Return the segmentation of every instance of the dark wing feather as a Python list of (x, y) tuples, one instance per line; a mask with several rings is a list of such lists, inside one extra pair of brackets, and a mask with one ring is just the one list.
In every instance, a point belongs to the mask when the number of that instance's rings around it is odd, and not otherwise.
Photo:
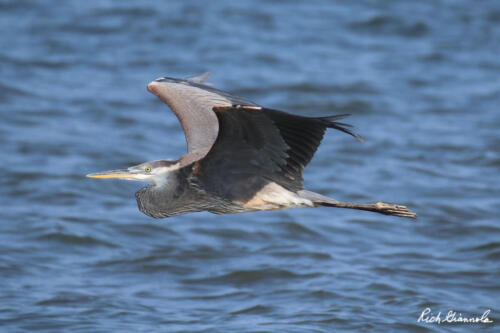
[(217, 140), (208, 154), (200, 163), (198, 169), (198, 177), (205, 187), (219, 195), (234, 200), (241, 200), (242, 195), (251, 196), (266, 184), (272, 181), (277, 183), (292, 191), (303, 189), (302, 171), (312, 158), (320, 143), (327, 128), (336, 128), (359, 138), (358, 135), (344, 128), (342, 124), (334, 122), (342, 116), (319, 118), (313, 118), (297, 116), (280, 111), (251, 106), (234, 106), (232, 107), (215, 107), (214, 110), (218, 118), (220, 130)]
[(186, 165), (194, 162), (204, 157), (211, 148), (217, 138), (219, 127), (219, 123), (217, 117), (212, 109), (215, 106), (229, 106), (235, 104), (255, 105), (255, 104), (242, 98), (214, 88), (202, 82), (208, 77), (207, 73), (187, 79), (179, 79), (166, 77), (158, 79), (148, 84), (148, 90), (159, 97), (162, 101), (170, 107), (179, 120), (185, 133), (188, 151), (188, 153), (181, 158), (181, 164)]
[(349, 134), (362, 141), (365, 141), (362, 137), (355, 133), (345, 127), (350, 127), (351, 125), (338, 122), (336, 120), (349, 116), (346, 114), (327, 117), (313, 118), (293, 115), (276, 110), (264, 109), (264, 113), (269, 117), (278, 128), (282, 137), (289, 147), (287, 151), (289, 156), (286, 165), (282, 167), (287, 176), (291, 178), (297, 177), (301, 178), (303, 170), (312, 158), (322, 140), (324, 133), (327, 128), (333, 128)]

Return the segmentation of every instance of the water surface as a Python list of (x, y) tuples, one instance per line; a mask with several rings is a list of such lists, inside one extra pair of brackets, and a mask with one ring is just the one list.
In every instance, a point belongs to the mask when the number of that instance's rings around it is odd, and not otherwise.
[[(454, 310), (467, 315), (479, 315), (490, 308), (492, 320), (500, 321), (500, 229), (499, 222), (500, 112), (500, 4), (496, 1), (365, 1), (317, 1), (302, 2), (226, 1), (215, 2), (21, 1), (1, 1), (0, 74), (0, 174), (0, 322), (4, 331), (153, 332), (260, 332), (407, 331), (411, 332), (495, 330), (494, 326), (418, 324), (419, 314), (428, 306), (435, 312)], [(417, 222), (365, 212), (323, 208), (218, 216), (203, 212), (158, 221), (138, 212), (133, 194), (142, 184), (86, 179), (86, 173), (134, 165), (148, 160), (178, 157), (186, 151), (183, 133), (174, 115), (144, 88), (149, 81), (161, 76), (183, 77), (212, 70), (211, 83), (263, 105), (303, 115), (353, 114), (348, 120), (367, 141), (364, 145), (337, 131), (329, 131), (305, 175), (307, 188), (344, 201), (373, 202), (379, 200), (404, 204), (419, 213)]]

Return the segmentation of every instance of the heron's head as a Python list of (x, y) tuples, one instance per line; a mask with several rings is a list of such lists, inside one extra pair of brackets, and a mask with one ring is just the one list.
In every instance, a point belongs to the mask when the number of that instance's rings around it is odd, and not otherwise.
[(160, 185), (166, 182), (168, 173), (178, 169), (179, 165), (178, 161), (160, 160), (147, 162), (124, 169), (120, 169), (88, 174), (87, 177), (94, 178), (115, 178), (127, 180), (132, 180), (149, 182)]

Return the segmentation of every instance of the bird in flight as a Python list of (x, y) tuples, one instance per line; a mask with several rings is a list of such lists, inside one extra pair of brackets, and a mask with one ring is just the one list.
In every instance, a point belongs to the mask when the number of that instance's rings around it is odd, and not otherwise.
[(211, 73), (206, 73), (184, 79), (165, 77), (159, 78), (148, 84), (147, 89), (167, 104), (180, 121), (186, 137), (188, 152), (177, 160), (156, 160), (122, 169), (89, 174), (90, 178), (115, 178), (140, 181), (151, 183), (136, 193), (137, 204), (140, 211), (154, 218), (164, 218), (192, 212), (207, 211), (217, 214), (221, 214), (309, 207), (337, 207), (371, 211), (383, 214), (413, 218), (417, 215), (404, 206), (380, 202), (369, 204), (341, 202), (314, 192), (304, 189), (302, 174), (303, 170), (313, 157), (327, 129), (332, 128), (351, 135), (363, 142), (363, 138), (349, 129), (350, 125), (338, 121), (348, 115), (340, 115), (325, 117), (303, 117), (263, 107), (245, 99), (214, 88), (205, 81)]

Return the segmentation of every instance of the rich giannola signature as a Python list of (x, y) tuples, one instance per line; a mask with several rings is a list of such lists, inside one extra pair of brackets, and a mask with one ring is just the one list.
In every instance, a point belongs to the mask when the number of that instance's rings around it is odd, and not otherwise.
[(493, 323), (493, 320), (488, 317), (490, 314), (492, 310), (488, 309), (481, 314), (483, 315), (465, 315), (453, 310), (449, 310), (445, 315), (441, 312), (435, 313), (432, 312), (431, 308), (425, 308), (421, 313), (417, 321), (417, 322), (432, 323), (438, 324), (445, 323), (487, 323), (485, 324)]

